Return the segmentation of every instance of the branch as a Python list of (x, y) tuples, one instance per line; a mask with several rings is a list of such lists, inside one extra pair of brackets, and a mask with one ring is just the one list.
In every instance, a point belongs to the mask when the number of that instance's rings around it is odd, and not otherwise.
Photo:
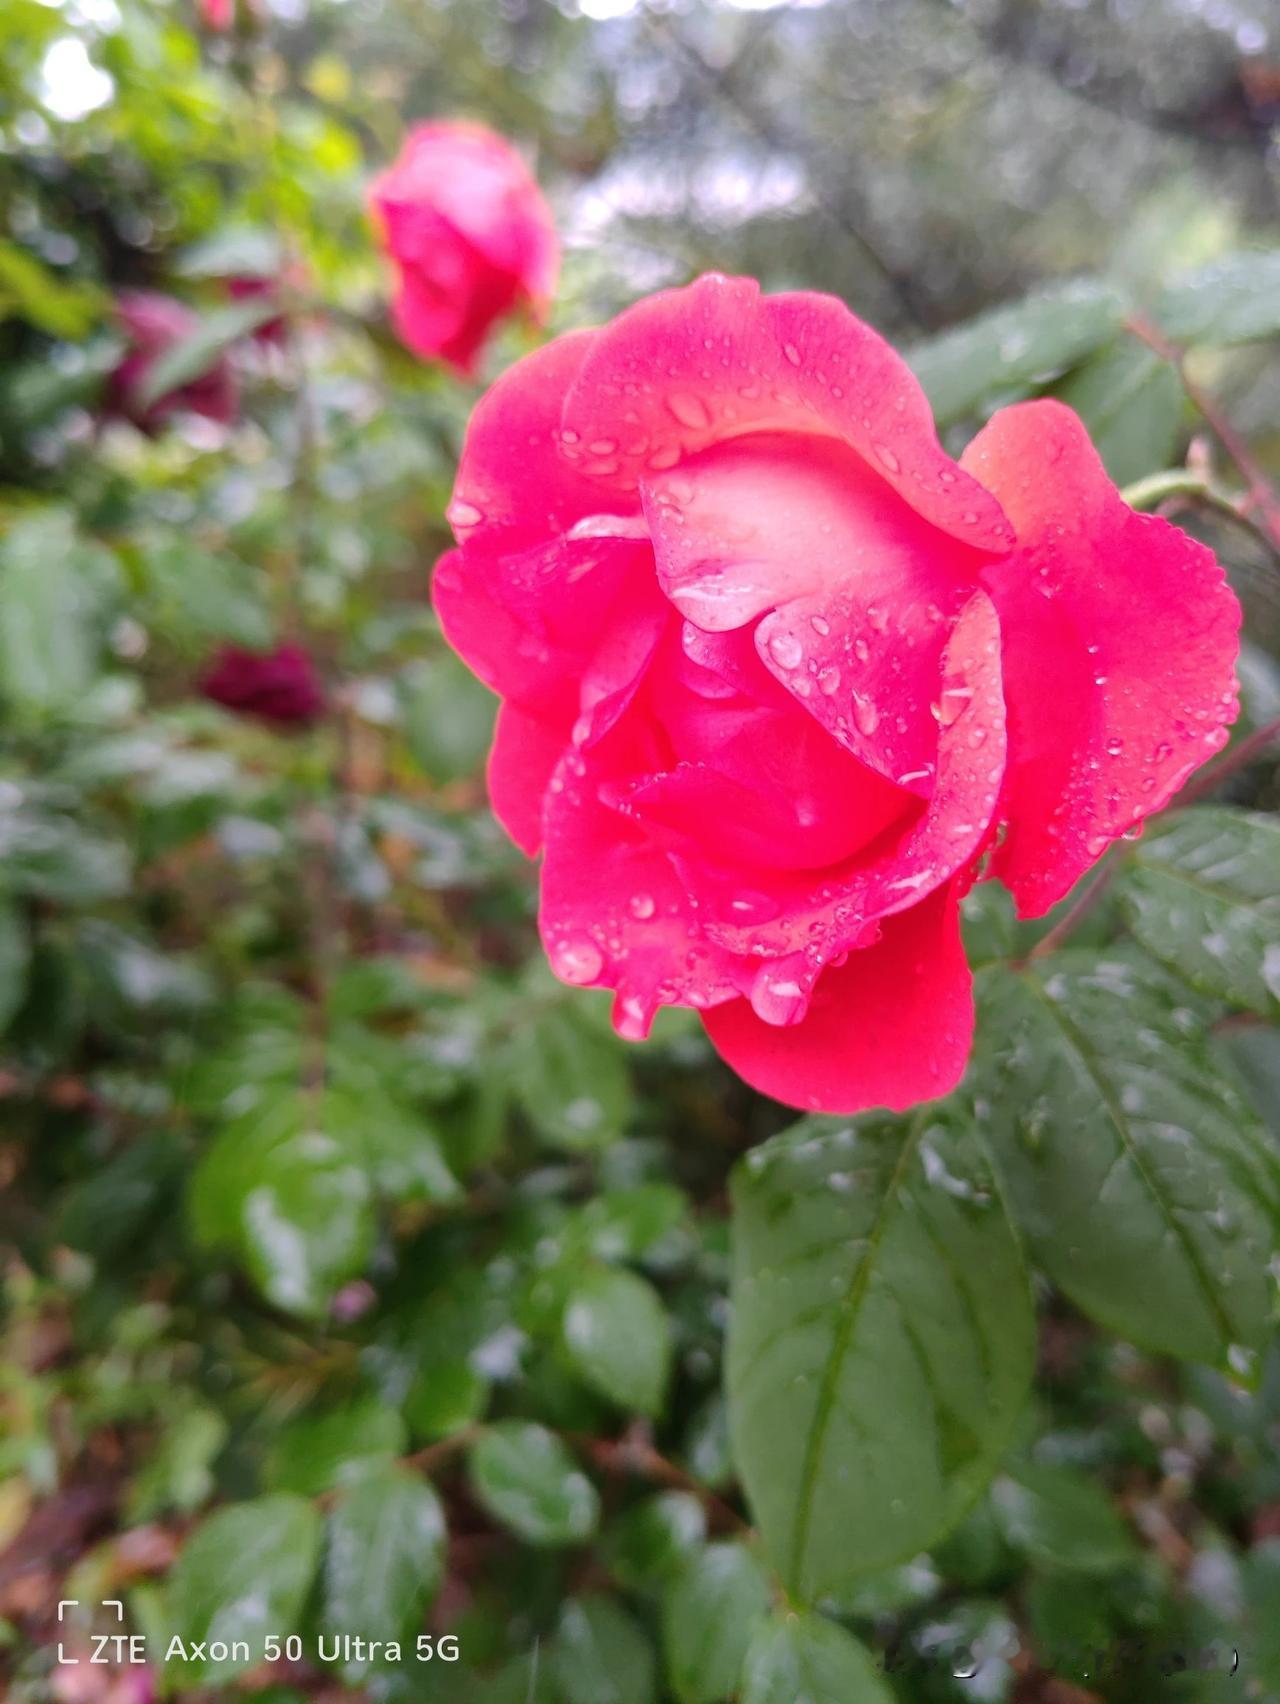
[(1258, 511), (1261, 527), (1274, 550), (1280, 551), (1280, 498), (1242, 435), (1235, 429), (1216, 399), (1188, 375), (1185, 364), (1186, 350), (1168, 340), (1158, 328), (1139, 315), (1130, 315), (1125, 322), (1125, 328), (1177, 371), (1185, 392), (1219, 440), (1246, 482), (1250, 505)]

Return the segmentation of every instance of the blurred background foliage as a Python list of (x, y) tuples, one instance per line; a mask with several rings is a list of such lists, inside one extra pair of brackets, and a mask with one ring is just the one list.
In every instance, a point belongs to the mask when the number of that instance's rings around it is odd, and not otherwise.
[[(488, 817), (481, 776), (493, 705), (441, 643), (427, 590), (472, 389), (396, 344), (363, 191), (416, 117), (470, 113), (519, 140), (553, 201), (567, 251), (552, 329), (598, 320), (646, 291), (712, 268), (836, 292), (910, 351), (955, 442), (1002, 401), (1052, 388), (1081, 410), (1120, 482), (1186, 466), (1202, 484), (1240, 489), (1168, 355), (1124, 329), (1136, 313), (1191, 352), (1185, 376), (1219, 400), (1264, 469), (1280, 475), (1280, 222), (1276, 207), (1280, 26), (1266, 0), (850, 0), (774, 6), (463, 0), (240, 1), (229, 33), (155, 0), (7, 0), (0, 40), (0, 1280), (0, 1657), (13, 1699), (142, 1704), (151, 1697), (458, 1699), (473, 1704), (700, 1704), (734, 1696), (796, 1704), (800, 1682), (757, 1627), (771, 1600), (729, 1454), (720, 1377), (729, 1283), (727, 1173), (742, 1151), (790, 1122), (717, 1065), (689, 1014), (666, 1014), (651, 1046), (624, 1048), (595, 997), (559, 988), (536, 952), (533, 874)], [(859, 1676), (812, 1632), (812, 1697), (1069, 1703), (1280, 1696), (1280, 1347), (1198, 1368), (1109, 1339), (1042, 1280), (1037, 1384), (1007, 1469), (942, 1545), (824, 1606), (884, 1658), (888, 1677)], [(202, 316), (169, 380), (225, 354), (244, 396), (232, 428), (184, 415), (148, 437), (99, 407), (123, 344), (111, 301), (136, 287), (170, 290)], [(304, 640), (320, 665), (330, 713), (287, 733), (235, 718), (195, 691), (218, 644), (264, 647), (281, 634)], [(1248, 612), (1241, 739), (1276, 718), (1280, 572), (1265, 530), (1190, 497), (1180, 516), (1222, 552)], [(56, 1666), (57, 1638), (87, 1655), (89, 1622), (55, 1620), (58, 1599), (121, 1599), (152, 1654), (147, 1665)], [(1280, 1140), (1280, 1052), (1274, 1030), (1228, 1017), (1215, 1044)], [(299, 1660), (162, 1663), (165, 1641), (245, 1625), (302, 1641)], [(974, 958), (1022, 953), (1034, 938), (984, 889), (971, 915)], [(286, 331), (273, 341), (227, 280), (284, 276)], [(317, 1657), (316, 1634), (403, 1638), (408, 1660)], [(1277, 779), (1263, 749), (1222, 794), (1230, 805), (1275, 809)], [(1141, 900), (1098, 906), (1079, 938), (1097, 947), (1141, 922)], [(491, 350), (490, 377), (538, 338), (517, 324)], [(417, 1634), (456, 1636), (459, 1661), (412, 1657)]]

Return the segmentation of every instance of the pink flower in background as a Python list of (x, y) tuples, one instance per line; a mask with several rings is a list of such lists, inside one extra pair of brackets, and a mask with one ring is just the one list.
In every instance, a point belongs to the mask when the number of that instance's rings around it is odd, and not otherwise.
[(927, 1101), (956, 1085), (968, 1057), (974, 1013), (958, 901), (980, 874), (1002, 878), (1024, 917), (1043, 914), (1117, 838), (1166, 804), (1192, 771), (1224, 744), (1234, 714), (1239, 607), (1210, 551), (1162, 519), (1131, 512), (1110, 482), (1077, 417), (1053, 401), (1001, 410), (956, 463), (940, 448), (925, 397), (901, 357), (835, 299), (807, 292), (764, 298), (753, 280), (712, 277), (639, 303), (605, 328), (567, 335), (510, 368), (474, 411), (449, 512), (459, 545), (436, 569), (434, 602), (451, 643), (502, 700), (488, 775), (494, 810), (522, 849), (543, 855), (539, 925), (552, 966), (565, 982), (612, 989), (616, 1028), (638, 1039), (664, 1003), (698, 1008), (714, 1045), (749, 1083), (795, 1106), (838, 1112)]
[(127, 352), (109, 380), (107, 411), (128, 419), (146, 431), (154, 431), (164, 420), (179, 412), (195, 413), (226, 426), (237, 418), (239, 402), (236, 381), (225, 356), (217, 358), (198, 376), (147, 402), (139, 391), (159, 358), (194, 333), (199, 324), (198, 316), (182, 302), (158, 292), (129, 291), (120, 293), (115, 304), (116, 316), (128, 340)]
[(235, 17), (235, 0), (198, 0), (198, 7), (202, 23), (207, 29), (216, 33), (226, 33), (232, 29)]
[(395, 164), (375, 180), (370, 192), (371, 211), (399, 279), (392, 310), (397, 334), (419, 356), (442, 359), (462, 374), (471, 374), (493, 325), (523, 305), (541, 316), (553, 295), (559, 268), (559, 246), (548, 206), (522, 158), (508, 142), (483, 126), (467, 122), (432, 122), (412, 129)]
[(256, 652), (233, 646), (222, 646), (199, 684), (203, 696), (231, 710), (272, 723), (302, 725), (310, 724), (322, 715), (325, 705), (324, 690), (314, 664), (306, 650), (296, 643), (283, 643), (270, 652)]
[[(228, 277), (225, 282), (226, 292), (233, 302), (260, 302), (269, 306), (279, 299), (283, 287), (278, 277), (240, 274)], [(287, 340), (287, 321), (281, 314), (256, 327), (250, 335), (254, 341), (264, 344), (281, 345)]]

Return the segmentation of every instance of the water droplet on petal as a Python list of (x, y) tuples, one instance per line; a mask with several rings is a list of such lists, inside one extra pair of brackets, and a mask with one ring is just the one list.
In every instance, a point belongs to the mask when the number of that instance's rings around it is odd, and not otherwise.
[(863, 735), (869, 737), (875, 733), (880, 721), (879, 712), (870, 700), (855, 693), (853, 697), (853, 716), (856, 726)]
[(667, 399), (667, 405), (669, 410), (679, 423), (693, 430), (704, 430), (710, 423), (710, 414), (705, 404), (700, 397), (688, 392), (672, 392)]
[(643, 921), (649, 920), (654, 916), (656, 908), (655, 902), (652, 896), (646, 893), (638, 893), (629, 900), (629, 908), (633, 916), (637, 919)]
[(593, 983), (599, 976), (603, 968), (603, 957), (593, 943), (584, 939), (562, 941), (551, 949), (551, 960), (553, 968), (561, 979), (574, 985), (583, 986)]
[(789, 342), (784, 345), (783, 352), (785, 357), (790, 364), (799, 367), (801, 359), (800, 354), (796, 346)]
[(453, 500), (446, 510), (446, 517), (453, 528), (464, 528), (476, 526), (484, 520), (483, 512), (473, 504), (464, 500)]
[(768, 648), (771, 655), (780, 667), (788, 670), (797, 667), (803, 659), (803, 649), (798, 639), (792, 633), (780, 632), (771, 636), (768, 641)]
[(899, 458), (891, 448), (884, 444), (877, 443), (874, 447), (876, 456), (885, 468), (891, 473), (898, 473), (901, 469), (901, 464)]

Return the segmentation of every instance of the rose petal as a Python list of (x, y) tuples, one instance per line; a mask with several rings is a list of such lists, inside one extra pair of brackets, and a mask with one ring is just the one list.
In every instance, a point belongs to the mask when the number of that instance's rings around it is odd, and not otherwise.
[(1001, 615), (1011, 764), (1002, 806), (1009, 828), (989, 868), (1011, 888), (1022, 916), (1039, 916), (1068, 891), (1111, 841), (1166, 804), (1191, 773), (1224, 743), (1238, 709), (1234, 673), (1240, 612), (1213, 553), (1161, 518), (1135, 514), (1122, 502), (1075, 414), (1057, 402), (1039, 401), (1002, 409), (966, 450), (963, 463), (997, 494), (1018, 531), (1018, 553), (986, 569), (983, 577)]
[(928, 402), (902, 357), (835, 298), (808, 292), (763, 298), (755, 280), (711, 274), (684, 289), (661, 292), (633, 306), (598, 334), (567, 399), (563, 423), (586, 441), (610, 442), (617, 470), (600, 476), (620, 491), (632, 490), (647, 474), (672, 468), (686, 457), (744, 433), (790, 430), (842, 438), (928, 521), (979, 549), (1001, 552), (1011, 543), (1011, 532), (995, 500), (948, 457), (937, 442)]
[[(662, 842), (721, 869), (737, 864), (754, 867), (749, 883), (770, 879), (762, 872), (823, 869), (847, 859), (905, 817), (916, 802), (841, 749), (795, 707), (788, 705), (782, 713), (764, 709), (716, 714), (710, 707), (703, 719), (702, 740), (679, 740), (676, 750), (702, 760), (685, 761), (673, 769), (641, 779), (618, 793), (619, 806), (657, 830)], [(707, 731), (725, 720), (730, 725), (720, 743)]]
[(729, 1065), (753, 1087), (792, 1107), (845, 1115), (879, 1105), (898, 1111), (949, 1092), (963, 1076), (973, 1029), (971, 980), (961, 940), (957, 895), (947, 886), (886, 923), (879, 942), (851, 954), (845, 965), (824, 970), (803, 1020), (783, 1027), (761, 1019), (746, 998), (730, 1001), (703, 1015), (708, 1037)]
[(978, 571), (988, 558), (923, 520), (877, 473), (844, 444), (810, 435), (764, 433), (713, 446), (668, 473), (646, 476), (641, 488), (663, 591), (697, 628), (718, 632), (734, 629), (764, 614), (755, 634), (760, 655), (771, 672), (843, 746), (884, 775), (927, 797), (934, 782), (940, 659), (953, 618), (977, 584)]
[(536, 856), (542, 842), (542, 815), (545, 796), (554, 771), (565, 750), (565, 737), (559, 729), (507, 702), (499, 707), (487, 769), (487, 784), (492, 810), (517, 846), (530, 857)]
[(699, 916), (707, 939), (737, 954), (778, 958), (803, 949), (816, 967), (855, 945), (869, 923), (912, 907), (974, 861), (989, 840), (1005, 765), (1005, 728), (1000, 665), (1000, 629), (991, 600), (981, 591), (972, 597), (956, 623), (944, 654), (940, 689), (958, 709), (939, 731), (937, 782), (927, 807), (900, 836), (881, 835), (871, 852), (820, 879), (774, 869), (767, 889), (776, 906), (770, 918), (742, 917), (734, 882), (709, 866), (676, 856), (682, 875), (698, 898)]
[(643, 1038), (660, 1004), (706, 1007), (741, 993), (742, 977), (733, 956), (705, 941), (691, 899), (664, 852), (646, 834), (599, 800), (592, 765), (575, 752), (561, 762), (552, 781), (544, 816), (545, 854), (541, 876), (539, 927), (552, 969), (562, 980), (574, 984), (615, 989), (614, 1025), (629, 1039)]
[[(445, 220), (494, 268), (514, 275), (533, 299), (544, 302), (553, 293), (558, 265), (558, 247), (550, 210), (525, 162), (509, 142), (483, 126), (456, 120), (418, 125), (410, 132), (398, 161), (371, 185), (370, 198), (384, 224), (403, 241), (410, 238), (403, 229), (425, 206)], [(429, 262), (431, 257), (425, 238), (411, 252)]]
[(457, 541), (469, 550), (495, 555), (523, 552), (569, 534), (576, 524), (614, 508), (619, 516), (634, 517), (640, 509), (637, 495), (623, 502), (580, 471), (585, 449), (575, 438), (564, 440), (561, 417), (566, 394), (600, 333), (586, 329), (561, 336), (508, 368), (481, 398), (470, 418), (448, 513)]

